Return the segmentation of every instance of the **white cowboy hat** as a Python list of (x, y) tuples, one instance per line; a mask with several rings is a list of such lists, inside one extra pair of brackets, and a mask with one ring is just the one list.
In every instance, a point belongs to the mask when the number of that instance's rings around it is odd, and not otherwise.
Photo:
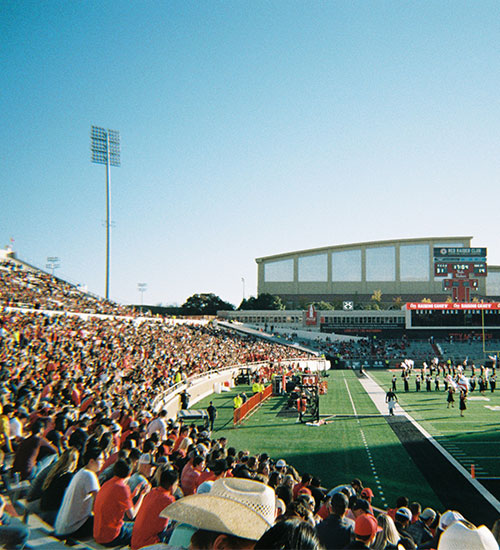
[(441, 536), (438, 546), (438, 550), (455, 550), (459, 549), (476, 550), (498, 550), (499, 546), (493, 534), (487, 527), (483, 525), (477, 528), (470, 524), (470, 527), (461, 521), (457, 521), (448, 527)]
[(206, 530), (229, 534), (246, 539), (257, 540), (273, 525), (275, 517), (275, 494), (272, 488), (257, 481), (239, 478), (222, 478), (214, 482), (210, 492), (205, 494), (197, 494), (184, 497), (168, 506), (160, 513), (160, 517), (165, 517)]

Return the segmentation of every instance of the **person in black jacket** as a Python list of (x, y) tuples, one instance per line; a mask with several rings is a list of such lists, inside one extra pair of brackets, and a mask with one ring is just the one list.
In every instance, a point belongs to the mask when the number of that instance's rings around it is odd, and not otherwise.
[(347, 547), (354, 538), (354, 521), (345, 517), (348, 505), (348, 500), (345, 494), (340, 492), (332, 495), (329, 506), (331, 514), (316, 526), (316, 531), (319, 539), (326, 550), (335, 550)]

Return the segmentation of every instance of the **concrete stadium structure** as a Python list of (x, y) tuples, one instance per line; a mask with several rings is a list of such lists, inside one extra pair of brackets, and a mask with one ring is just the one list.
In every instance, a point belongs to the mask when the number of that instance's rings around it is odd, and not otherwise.
[[(443, 290), (443, 278), (434, 276), (433, 247), (471, 247), (472, 236), (450, 236), (365, 242), (325, 247), (279, 254), (255, 259), (258, 265), (258, 294), (267, 293), (280, 296), (288, 309), (304, 308), (313, 301), (324, 301), (332, 303), (349, 300), (359, 303), (368, 303), (375, 291), (382, 291), (382, 302), (387, 304), (400, 297), (402, 302), (419, 301), (426, 298), (436, 301), (445, 301), (451, 292)], [(487, 277), (479, 277), (479, 287), (470, 297), (487, 300), (499, 299), (500, 293), (500, 266), (488, 265)]]

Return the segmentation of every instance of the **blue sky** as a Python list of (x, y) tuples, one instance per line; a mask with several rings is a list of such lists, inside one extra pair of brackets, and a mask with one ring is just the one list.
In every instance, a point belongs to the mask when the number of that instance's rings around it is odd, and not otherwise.
[(105, 167), (90, 163), (89, 132), (92, 124), (121, 131), (122, 167), (112, 169), (112, 199), (111, 298), (127, 303), (141, 300), (136, 283), (147, 282), (146, 303), (180, 304), (194, 292), (212, 292), (237, 305), (242, 298), (242, 276), (246, 282), (246, 295), (256, 294), (257, 257), (300, 249), (370, 240), (447, 235), (473, 235), (475, 246), (488, 246), (489, 263), (500, 264), (498, 213), (500, 166), (500, 3), (491, 1), (257, 1), (3, 1), (0, 6), (0, 108), (0, 247), (13, 243), (19, 257), (43, 268), (49, 255), (62, 260), (57, 275), (104, 294), (105, 226)]

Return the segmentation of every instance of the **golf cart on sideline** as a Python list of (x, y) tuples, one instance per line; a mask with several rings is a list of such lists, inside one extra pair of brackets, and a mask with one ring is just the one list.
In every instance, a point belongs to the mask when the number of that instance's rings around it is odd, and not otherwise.
[(208, 414), (206, 410), (191, 410), (183, 409), (178, 412), (177, 417), (177, 421), (182, 421), (182, 423), (186, 425), (195, 424), (197, 427), (202, 425), (205, 429), (209, 427), (209, 418)]

